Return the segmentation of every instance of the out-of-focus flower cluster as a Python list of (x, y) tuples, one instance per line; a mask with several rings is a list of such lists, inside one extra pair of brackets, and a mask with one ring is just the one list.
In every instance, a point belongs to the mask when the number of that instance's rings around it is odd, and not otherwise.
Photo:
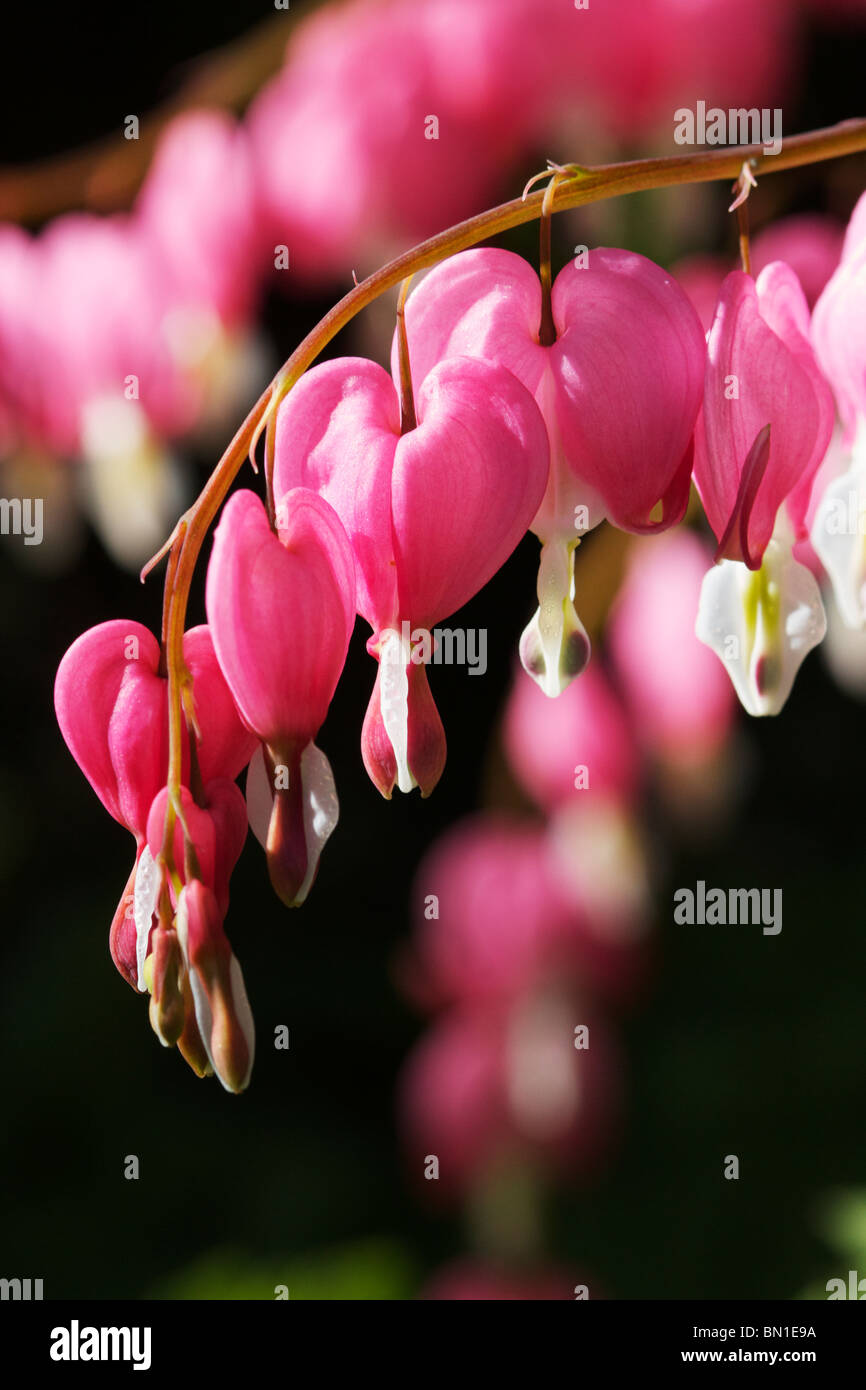
[[(480, 1266), (461, 1266), (435, 1280), (427, 1296), (437, 1298), (564, 1298), (597, 1296), (590, 1286), (560, 1272), (526, 1277), (525, 1261), (536, 1267), (544, 1252), (542, 1232), (507, 1215), (537, 1183), (590, 1181), (615, 1139), (624, 1086), (616, 1039), (615, 1012), (636, 1002), (651, 962), (652, 864), (665, 859), (661, 827), (671, 815), (680, 825), (713, 822), (729, 808), (731, 789), (722, 772), (733, 731), (734, 695), (723, 669), (694, 634), (694, 611), (709, 556), (696, 534), (682, 529), (657, 540), (633, 543), (626, 578), (607, 627), (603, 654), (553, 702), (518, 668), (504, 713), (502, 741), (510, 771), (535, 810), (511, 815), (486, 811), (455, 827), (433, 846), (418, 870), (414, 894), (415, 936), (399, 970), (406, 991), (434, 1019), (406, 1063), (400, 1086), (400, 1113), (409, 1177), (433, 1201), (465, 1204)], [(495, 1220), (478, 1220), (478, 1202), (496, 1204)]]
[(511, 168), (579, 127), (581, 158), (605, 152), (610, 141), (652, 141), (656, 129), (669, 141), (671, 112), (700, 98), (727, 108), (773, 104), (788, 90), (796, 72), (799, 13), (787, 0), (619, 0), (582, 6), (546, 0), (350, 0), (305, 18), (292, 33), (283, 70), (260, 92), (241, 124), (213, 111), (182, 115), (169, 125), (131, 214), (105, 218), (78, 213), (63, 216), (34, 237), (13, 226), (0, 226), (0, 444), (5, 494), (45, 496), (45, 546), (37, 553), (60, 558), (71, 549), (81, 502), (118, 563), (135, 567), (155, 549), (188, 492), (175, 449), (230, 421), (262, 384), (264, 352), (255, 323), (261, 288), (278, 267), (296, 290), (318, 282), (346, 283), (404, 244), (485, 206)]

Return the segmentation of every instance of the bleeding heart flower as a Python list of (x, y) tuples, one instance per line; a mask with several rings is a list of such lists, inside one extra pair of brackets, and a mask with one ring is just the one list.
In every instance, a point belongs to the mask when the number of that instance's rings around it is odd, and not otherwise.
[[(140, 988), (135, 953), (135, 932), (131, 908), (145, 845), (148, 819), (152, 804), (165, 783), (168, 754), (167, 680), (160, 672), (160, 646), (153, 634), (140, 623), (116, 619), (82, 633), (62, 658), (55, 683), (55, 707), (59, 726), (69, 749), (109, 813), (136, 837), (136, 862), (109, 932), (112, 956), (121, 974), (136, 988)], [(233, 779), (249, 760), (256, 739), (244, 728), (216, 659), (209, 629), (202, 625), (184, 634), (183, 657), (193, 679), (193, 696), (199, 732), (195, 748), (195, 779), (206, 784), (218, 778)], [(193, 773), (188, 743), (184, 746), (183, 779), (189, 784)]]
[(835, 394), (843, 427), (841, 445), (848, 455), (847, 466), (830, 479), (819, 500), (811, 535), (812, 544), (831, 580), (836, 601), (846, 626), (856, 628), (866, 627), (866, 330), (866, 195), (861, 196), (846, 231), (841, 262), (816, 304), (812, 324), (812, 338), (817, 356)]
[(199, 1076), (215, 1071), (226, 1089), (237, 1091), (246, 1087), (252, 1063), (253, 1028), (239, 964), (231, 952), (221, 926), (228, 908), (228, 882), (247, 837), (246, 800), (235, 782), (217, 778), (199, 790), (197, 801), (187, 788), (182, 788), (173, 839), (173, 860), (180, 887), (166, 873), (162, 854), (169, 791), (165, 787), (154, 800), (147, 822), (147, 842), (140, 853), (133, 898), (134, 927), (132, 945), (138, 989), (151, 992), (150, 1022), (164, 1046), (176, 1046)]
[(252, 1070), (255, 1046), (254, 1025), (240, 966), (223, 931), (222, 916), (214, 894), (205, 884), (196, 879), (184, 884), (179, 896), (176, 920), (176, 929), (193, 1001), (195, 1022), (210, 1065), (225, 1089), (236, 1093), (246, 1089)]
[(278, 414), (274, 490), (279, 504), (288, 489), (300, 485), (315, 488), (338, 511), (354, 548), (358, 571), (357, 608), (374, 631), (367, 648), (380, 664), (361, 739), (365, 766), (380, 791), (389, 798), (396, 782), (403, 792), (418, 784), (425, 796), (434, 788), (445, 762), (445, 738), (419, 655), (422, 634), (467, 602), (505, 562), (525, 532), (544, 493), (549, 456), (543, 423), (530, 395), (509, 371), (465, 358), (442, 363), (427, 375), (415, 400), (415, 426), (401, 434), (401, 408), (394, 382), (379, 365), (363, 359), (337, 359), (310, 370), (281, 404)]
[(243, 718), (263, 745), (251, 763), (247, 791), (251, 827), (267, 849), (269, 873), (276, 893), (290, 906), (303, 902), (314, 880), (322, 847), (336, 824), (338, 810), (330, 764), (313, 741), (324, 720), (346, 657), (354, 621), (355, 571), (351, 547), (336, 512), (309, 489), (297, 488), (281, 494), (275, 534), (260, 499), (250, 491), (240, 491), (229, 500), (216, 532), (207, 578), (206, 605), (219, 663)]
[(793, 545), (807, 535), (806, 520), (812, 483), (832, 437), (834, 402), (809, 345), (809, 310), (795, 273), (782, 262), (767, 265), (756, 282), (739, 270), (726, 277), (708, 343), (704, 403), (695, 438), (695, 478), (709, 521), (719, 541), (716, 566), (705, 578), (699, 606), (697, 636), (719, 654), (747, 711), (754, 714), (778, 713), (786, 701), (798, 668), (808, 651), (822, 639), (826, 625), (819, 589), (811, 573), (793, 558)]
[(709, 338), (703, 406), (695, 436), (695, 478), (709, 521), (719, 541), (718, 558), (738, 561), (758, 570), (784, 502), (797, 537), (805, 534), (804, 521), (812, 481), (832, 435), (833, 402), (809, 343), (809, 310), (798, 281), (791, 268), (778, 261), (765, 268), (756, 282), (740, 270), (726, 276)]
[(462, 353), (508, 367), (535, 397), (547, 426), (552, 454), (548, 488), (531, 526), (543, 543), (538, 582), (539, 609), (521, 641), (521, 662), (548, 695), (556, 695), (587, 664), (589, 640), (574, 610), (574, 550), (582, 534), (607, 516), (616, 526), (632, 531), (650, 531), (674, 525), (684, 515), (689, 489), (692, 432), (699, 405), (705, 348), (699, 320), (685, 294), (667, 273), (647, 259), (631, 252), (601, 248), (587, 252), (560, 271), (552, 288), (553, 343), (541, 342), (542, 292), (539, 277), (523, 258), (497, 248), (468, 251), (439, 264), (407, 299), (406, 326), (414, 369), (422, 378), (441, 360)]

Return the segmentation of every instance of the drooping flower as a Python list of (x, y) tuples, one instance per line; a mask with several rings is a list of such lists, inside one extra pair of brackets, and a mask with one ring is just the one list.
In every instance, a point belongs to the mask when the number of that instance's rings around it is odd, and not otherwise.
[(819, 500), (811, 533), (812, 544), (831, 580), (838, 607), (846, 625), (853, 628), (866, 627), (866, 327), (866, 195), (861, 196), (847, 228), (841, 262), (816, 304), (812, 324), (812, 338), (817, 356), (835, 394), (842, 426), (841, 448), (847, 452), (848, 464), (831, 477)]
[(267, 852), (269, 872), (275, 891), (287, 905), (300, 905), (313, 883), (322, 847), (336, 824), (338, 807), (330, 763), (313, 742), (325, 718), (346, 657), (355, 614), (355, 568), (351, 547), (338, 517), (329, 504), (308, 489), (298, 488), (281, 493), (274, 533), (259, 497), (244, 489), (229, 499), (216, 532), (207, 578), (206, 607), (220, 666), (244, 721), (261, 743), (248, 774), (247, 792), (251, 826)]
[(184, 885), (179, 896), (176, 919), (176, 930), (193, 1000), (195, 1022), (210, 1065), (226, 1090), (238, 1093), (246, 1088), (252, 1071), (255, 1044), (253, 1020), (240, 967), (222, 927), (222, 916), (213, 892), (199, 880), (194, 879)]
[(686, 508), (692, 462), (692, 433), (700, 401), (705, 345), (695, 310), (674, 280), (653, 262), (629, 251), (599, 248), (579, 256), (560, 272), (553, 285), (551, 303), (555, 339), (549, 346), (541, 342), (542, 290), (538, 276), (523, 258), (498, 249), (471, 250), (439, 264), (411, 294), (406, 305), (406, 324), (413, 366), (422, 377), (443, 359), (463, 353), (507, 366), (535, 396), (547, 426), (552, 456), (548, 488), (531, 526), (543, 544), (538, 580), (539, 609), (521, 640), (521, 661), (549, 696), (558, 694), (588, 660), (589, 640), (574, 610), (574, 552), (581, 535), (605, 518), (626, 531), (651, 531), (677, 524)]
[(752, 714), (774, 714), (784, 705), (804, 656), (823, 638), (826, 624), (818, 587), (811, 573), (793, 558), (793, 545), (806, 534), (806, 517), (812, 484), (833, 432), (833, 401), (809, 343), (809, 310), (796, 277), (789, 267), (779, 261), (765, 268), (756, 281), (741, 271), (733, 271), (724, 282), (708, 345), (704, 401), (695, 436), (695, 480), (718, 543), (717, 564), (705, 577), (699, 608), (697, 634), (725, 663), (743, 706)]
[(542, 496), (547, 479), (548, 451), (543, 423), (531, 396), (509, 372), (480, 361), (458, 359), (441, 364), (428, 374), (414, 400), (415, 425), (402, 434), (400, 402), (393, 380), (376, 363), (356, 358), (326, 362), (307, 373), (280, 406), (277, 421), (274, 490), (279, 505), (288, 490), (298, 485), (315, 488), (338, 511), (352, 543), (357, 563), (357, 609), (374, 631), (367, 648), (380, 663), (362, 734), (362, 752), (369, 775), (386, 798), (396, 784), (405, 792), (417, 784), (428, 795), (441, 774), (445, 758), (445, 735), (429, 689), (424, 662), (434, 626), (468, 601), (500, 568), (524, 534)]
[[(136, 622), (116, 618), (87, 631), (76, 640), (61, 660), (55, 683), (55, 710), (65, 743), (108, 812), (136, 838), (136, 862), (112, 923), (110, 943), (116, 967), (134, 988), (142, 988), (137, 962), (135, 926), (131, 909), (139, 867), (146, 850), (147, 826), (151, 807), (165, 783), (168, 754), (167, 678), (161, 673), (159, 642), (147, 628)], [(209, 629), (202, 625), (184, 634), (183, 659), (193, 678), (193, 694), (200, 737), (195, 742), (196, 777), (203, 786), (219, 778), (232, 780), (249, 760), (256, 741), (242, 725), (226, 682), (217, 664)], [(184, 749), (183, 777), (188, 784), (191, 777), (191, 757), (188, 741)]]
[(240, 967), (222, 927), (228, 907), (228, 881), (246, 840), (247, 820), (244, 797), (234, 782), (219, 778), (202, 789), (200, 806), (185, 787), (181, 791), (181, 810), (174, 826), (173, 859), (181, 885), (179, 891), (159, 873), (168, 801), (167, 788), (157, 794), (148, 817), (146, 846), (135, 894), (134, 909), (139, 986), (151, 991), (150, 1021), (163, 1046), (176, 1045), (199, 1076), (215, 1072), (226, 1090), (240, 1093), (248, 1084), (254, 1057), (254, 1026)]

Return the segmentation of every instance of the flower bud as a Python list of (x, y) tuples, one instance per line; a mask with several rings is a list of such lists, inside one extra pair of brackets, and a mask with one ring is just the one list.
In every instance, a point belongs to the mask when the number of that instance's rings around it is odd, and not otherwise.
[(184, 885), (179, 898), (177, 916), (177, 935), (181, 945), (191, 987), (196, 1021), (207, 1058), (225, 1089), (237, 1093), (245, 1089), (249, 1081), (254, 1057), (254, 1025), (239, 964), (223, 931), (221, 915), (214, 894), (199, 879)]

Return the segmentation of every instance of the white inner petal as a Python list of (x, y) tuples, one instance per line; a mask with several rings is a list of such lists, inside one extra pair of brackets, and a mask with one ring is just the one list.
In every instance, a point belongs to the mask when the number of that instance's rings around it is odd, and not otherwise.
[(831, 481), (825, 491), (815, 516), (811, 534), (812, 543), (831, 581), (838, 608), (846, 626), (855, 629), (866, 627), (866, 419), (860, 423), (849, 470)]
[(333, 773), (327, 757), (312, 741), (304, 749), (301, 756), (301, 775), (303, 791), (303, 808), (305, 840), (307, 849), (307, 872), (297, 898), (298, 904), (304, 901), (310, 889), (322, 849), (336, 826), (339, 816), (339, 805)]
[(253, 1016), (247, 994), (240, 964), (233, 953), (230, 964), (230, 985), (232, 997), (232, 1004), (235, 1018), (240, 1026), (247, 1044), (249, 1057), (248, 1064), (240, 1090), (246, 1089), (253, 1067), (255, 1052), (255, 1030)]
[(144, 846), (137, 868), (134, 892), (134, 916), (136, 936), (137, 987), (140, 992), (146, 992), (143, 970), (145, 960), (147, 956), (149, 940), (160, 889), (160, 875), (148, 846)]
[(177, 933), (183, 954), (184, 962), (192, 990), (196, 1023), (211, 1069), (216, 1072), (213, 1062), (210, 1043), (213, 1026), (212, 1014), (208, 998), (197, 971), (191, 966), (188, 947), (188, 913), (185, 887), (180, 893), (176, 918)]
[(411, 644), (407, 637), (392, 630), (386, 633), (380, 647), (380, 706), (384, 728), (394, 751), (397, 768), (397, 783), (399, 790), (405, 793), (411, 791), (417, 784), (408, 766), (408, 665), (411, 659)]
[(589, 656), (590, 646), (589, 639), (574, 607), (575, 584), (574, 577), (574, 560), (575, 542), (558, 535), (542, 544), (537, 581), (538, 609), (521, 636), (519, 648), (521, 664), (548, 697), (556, 698), (583, 669)]
[(269, 778), (265, 761), (263, 747), (259, 744), (251, 759), (247, 770), (245, 787), (248, 819), (250, 827), (255, 837), (263, 848), (267, 847), (268, 830), (272, 811), (274, 791)]
[(752, 572), (742, 562), (724, 560), (709, 571), (703, 581), (695, 629), (697, 637), (720, 657), (728, 672), (740, 700), (747, 712), (755, 716), (777, 714), (783, 707), (791, 691), (796, 674), (809, 651), (823, 639), (826, 631), (826, 617), (818, 585), (810, 570), (796, 561), (788, 544), (774, 538), (767, 547), (761, 571)]

